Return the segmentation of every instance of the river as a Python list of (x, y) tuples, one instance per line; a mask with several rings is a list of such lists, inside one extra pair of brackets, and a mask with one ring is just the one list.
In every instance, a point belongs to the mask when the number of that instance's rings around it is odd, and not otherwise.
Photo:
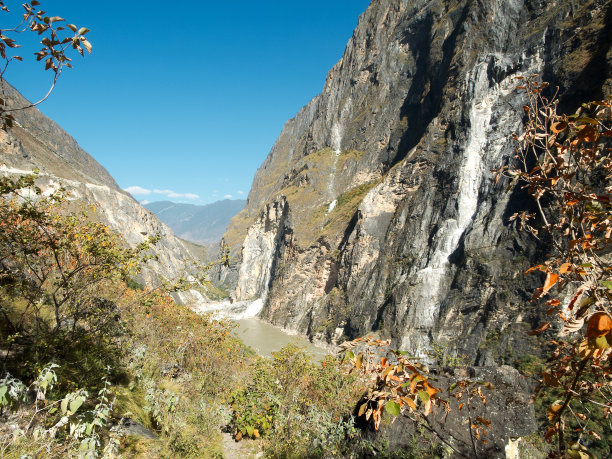
[(260, 356), (271, 356), (273, 352), (278, 351), (285, 346), (292, 343), (304, 348), (309, 355), (316, 361), (321, 360), (330, 352), (324, 348), (317, 346), (301, 335), (290, 334), (280, 328), (262, 321), (256, 317), (263, 306), (263, 301), (259, 299), (251, 302), (239, 302), (231, 303), (227, 301), (203, 304), (193, 307), (196, 312), (203, 313), (211, 313), (215, 316), (222, 318), (228, 318), (236, 322), (238, 326), (234, 329), (233, 334), (257, 352)]

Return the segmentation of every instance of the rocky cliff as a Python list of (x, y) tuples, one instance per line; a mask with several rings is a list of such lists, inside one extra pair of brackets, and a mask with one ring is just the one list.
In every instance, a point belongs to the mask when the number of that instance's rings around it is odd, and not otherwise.
[(504, 193), (505, 183), (494, 184), (491, 171), (511, 159), (515, 146), (510, 135), (521, 128), (523, 99), (515, 92), (516, 76), (536, 74), (560, 88), (564, 109), (575, 109), (579, 102), (610, 94), (611, 61), (611, 1), (466, 0), (373, 0), (354, 32), (340, 61), (330, 70), (323, 91), (288, 122), (255, 177), (246, 207), (231, 223), (224, 238), (234, 249), (240, 263), (233, 273), (221, 273), (221, 280), (234, 280), (238, 299), (266, 297), (262, 318), (270, 322), (327, 341), (337, 342), (375, 331), (393, 338), (395, 345), (421, 355), (435, 343), (447, 353), (461, 355), (478, 364), (495, 364), (509, 354), (524, 352), (524, 334), (512, 332), (526, 329), (538, 318), (527, 302), (533, 287), (521, 273), (541, 254), (534, 241), (516, 231), (508, 216), (530, 204), (520, 190)]
[[(37, 167), (40, 171), (39, 186), (44, 190), (52, 190), (64, 186), (70, 193), (70, 199), (79, 205), (83, 203), (96, 205), (95, 216), (121, 234), (129, 245), (135, 246), (150, 235), (161, 234), (161, 239), (153, 250), (159, 261), (150, 261), (142, 274), (142, 281), (154, 284), (159, 277), (173, 279), (185, 270), (186, 262), (194, 257), (185, 243), (174, 236), (171, 230), (152, 213), (141, 206), (132, 196), (120, 189), (108, 172), (77, 144), (61, 127), (34, 108), (14, 112), (15, 124), (8, 132), (0, 131), (0, 174), (29, 174)], [(3, 96), (8, 106), (23, 107), (29, 103), (13, 88), (3, 81)]]

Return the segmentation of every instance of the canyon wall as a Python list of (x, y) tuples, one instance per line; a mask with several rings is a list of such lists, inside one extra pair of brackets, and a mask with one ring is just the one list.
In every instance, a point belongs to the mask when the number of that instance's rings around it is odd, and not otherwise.
[(506, 182), (494, 183), (492, 170), (508, 163), (516, 146), (510, 135), (521, 130), (524, 99), (515, 89), (518, 77), (536, 73), (560, 89), (563, 110), (574, 110), (581, 102), (611, 94), (611, 1), (589, 2), (520, 0), (465, 1), (445, 0), (374, 0), (362, 15), (340, 61), (330, 70), (323, 91), (288, 122), (255, 177), (245, 210), (233, 219), (225, 236), (238, 262), (233, 270), (219, 273), (218, 281), (235, 284), (237, 300), (266, 297), (262, 319), (327, 342), (339, 342), (375, 331), (392, 338), (395, 345), (421, 356), (435, 346), (479, 364), (499, 363), (508, 355), (525, 353), (530, 344), (522, 332), (536, 323), (541, 312), (528, 304), (530, 293), (541, 279), (521, 274), (543, 253), (532, 238), (517, 231), (509, 216), (532, 205), (521, 189), (505, 192)]

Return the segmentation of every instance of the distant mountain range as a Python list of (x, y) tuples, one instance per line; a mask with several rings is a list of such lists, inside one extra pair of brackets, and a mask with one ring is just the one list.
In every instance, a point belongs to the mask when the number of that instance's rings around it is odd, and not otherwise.
[(231, 218), (240, 212), (246, 204), (246, 200), (232, 200), (226, 199), (206, 205), (198, 205), (178, 203), (167, 201), (150, 202), (143, 206), (154, 213), (173, 230), (176, 235), (185, 240), (201, 244), (214, 244), (219, 242)]

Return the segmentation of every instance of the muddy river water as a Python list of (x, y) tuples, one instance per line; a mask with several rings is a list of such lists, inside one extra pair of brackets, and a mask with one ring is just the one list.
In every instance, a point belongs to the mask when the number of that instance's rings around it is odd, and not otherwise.
[(312, 357), (315, 361), (322, 360), (329, 351), (312, 343), (302, 336), (288, 333), (282, 329), (262, 321), (255, 317), (261, 310), (263, 303), (260, 299), (252, 302), (242, 302), (232, 303), (228, 301), (204, 304), (192, 308), (198, 312), (205, 313), (209, 312), (219, 317), (228, 318), (235, 321), (237, 325), (233, 332), (235, 336), (239, 337), (244, 343), (254, 349), (259, 355), (268, 356), (286, 346), (292, 343), (304, 348)]

